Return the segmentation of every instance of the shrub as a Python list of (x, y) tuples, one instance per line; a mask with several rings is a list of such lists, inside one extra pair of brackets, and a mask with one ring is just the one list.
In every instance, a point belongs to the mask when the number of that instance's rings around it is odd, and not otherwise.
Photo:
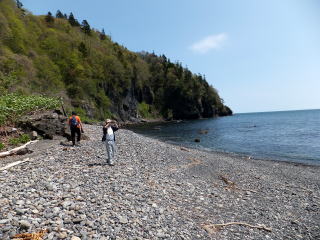
[(30, 141), (30, 139), (29, 135), (25, 134), (22, 134), (19, 138), (20, 143), (26, 143)]
[(156, 110), (155, 112), (154, 106), (148, 104), (144, 102), (138, 104), (138, 109), (137, 107), (139, 115), (143, 118), (151, 119), (157, 117)]
[(5, 148), (5, 145), (4, 144), (0, 142), (0, 151)]
[(8, 74), (5, 74), (0, 71), (0, 95), (2, 95), (8, 92), (8, 89), (11, 87), (15, 84), (16, 84), (17, 80), (16, 76)]
[(140, 103), (138, 105), (138, 112), (143, 118), (147, 118), (147, 117), (149, 114), (149, 105), (144, 102)]
[(12, 145), (14, 145), (15, 146), (19, 144), (19, 139), (17, 138), (12, 138), (9, 140), (9, 144)]
[(28, 143), (26, 142), (30, 141), (30, 137), (26, 134), (22, 134), (22, 135), (16, 138), (12, 138), (9, 140), (9, 144), (14, 145), (15, 145), (15, 146), (20, 144), (21, 143)]

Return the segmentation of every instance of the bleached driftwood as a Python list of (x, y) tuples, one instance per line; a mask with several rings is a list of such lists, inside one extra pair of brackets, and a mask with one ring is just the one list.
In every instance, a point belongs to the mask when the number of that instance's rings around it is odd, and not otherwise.
[(181, 150), (189, 152), (190, 151), (186, 148), (182, 147), (180, 147), (180, 151)]
[(272, 230), (272, 229), (267, 227), (264, 225), (260, 224), (256, 225), (252, 225), (244, 222), (227, 222), (229, 223), (221, 224), (215, 224), (203, 225), (202, 227), (210, 234), (212, 234), (219, 231), (222, 228), (231, 225), (240, 225), (252, 228), (255, 228), (260, 229), (271, 232)]
[(1, 152), (0, 154), (0, 158), (3, 157), (9, 156), (14, 154), (18, 152), (20, 150), (26, 148), (27, 145), (32, 144), (38, 141), (39, 140), (33, 140), (35, 141), (31, 141), (21, 146), (10, 150), (5, 152)]
[(0, 168), (0, 171), (3, 171), (8, 169), (12, 167), (23, 163), (26, 162), (31, 161), (29, 160), (31, 159), (27, 158), (21, 161), (17, 161), (9, 164), (4, 167)]

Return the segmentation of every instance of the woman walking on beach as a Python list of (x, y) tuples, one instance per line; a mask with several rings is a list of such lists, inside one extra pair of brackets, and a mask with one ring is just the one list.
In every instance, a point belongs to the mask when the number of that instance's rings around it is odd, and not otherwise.
[(118, 130), (119, 129), (117, 124), (116, 121), (108, 119), (107, 119), (103, 128), (103, 136), (102, 141), (105, 141), (106, 145), (107, 155), (107, 163), (112, 166), (114, 165), (114, 162), (113, 162), (116, 149), (115, 142), (115, 136), (114, 132)]

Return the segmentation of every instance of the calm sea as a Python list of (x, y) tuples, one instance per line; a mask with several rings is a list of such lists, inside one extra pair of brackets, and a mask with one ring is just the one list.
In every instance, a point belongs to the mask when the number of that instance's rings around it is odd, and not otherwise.
[[(282, 161), (286, 161), (316, 165), (320, 165), (320, 110), (300, 110), (298, 111), (292, 111), (270, 112), (256, 113), (236, 114), (232, 116), (210, 119), (206, 119), (156, 124), (148, 124), (131, 128), (134, 131), (141, 134), (175, 144), (212, 151), (235, 153), (259, 159), (266, 159)], [(194, 142), (196, 138), (200, 139), (200, 142)]]

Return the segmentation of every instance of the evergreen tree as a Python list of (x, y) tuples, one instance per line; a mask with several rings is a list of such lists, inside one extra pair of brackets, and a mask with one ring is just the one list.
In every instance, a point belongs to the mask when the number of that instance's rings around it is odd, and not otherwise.
[(77, 19), (75, 19), (73, 13), (71, 12), (69, 16), (68, 20), (71, 26), (80, 26), (80, 25)]
[(64, 18), (64, 16), (60, 10), (57, 10), (56, 17), (57, 18)]
[(88, 20), (83, 20), (82, 23), (81, 28), (85, 34), (90, 35), (91, 35), (91, 28), (88, 22), (86, 21)]
[(83, 57), (87, 57), (88, 55), (88, 50), (84, 42), (81, 42), (78, 47), (78, 49), (82, 54)]
[(54, 21), (54, 17), (53, 17), (51, 12), (48, 12), (48, 13), (45, 18), (46, 22), (51, 23), (55, 22)]
[(102, 32), (100, 34), (100, 38), (101, 40), (105, 40), (106, 39), (106, 35), (104, 29), (102, 29)]
[(62, 16), (66, 19), (68, 19), (68, 18), (67, 14), (65, 14)]
[(23, 5), (20, 0), (16, 0), (17, 7), (20, 9), (24, 6)]

